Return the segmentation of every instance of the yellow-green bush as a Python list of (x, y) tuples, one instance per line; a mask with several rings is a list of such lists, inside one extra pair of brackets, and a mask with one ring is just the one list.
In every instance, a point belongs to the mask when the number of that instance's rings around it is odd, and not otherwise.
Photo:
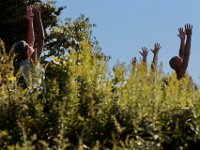
[(82, 40), (79, 51), (71, 50), (66, 57), (58, 58), (54, 57), (52, 62), (49, 62), (46, 68), (46, 92), (42, 91), (31, 91), (24, 89), (19, 85), (17, 80), (13, 75), (12, 59), (4, 52), (3, 42), (0, 42), (1, 58), (0, 86), (1, 84), (0, 96), (0, 149), (107, 149), (189, 149), (200, 148), (200, 139), (199, 134), (200, 116), (199, 105), (200, 95), (198, 89), (194, 89), (189, 77), (178, 81), (174, 75), (165, 76), (161, 73), (162, 69), (158, 68), (154, 71), (151, 71), (142, 64), (138, 63), (130, 69), (123, 64), (117, 63), (112, 72), (108, 67), (108, 60), (99, 53), (101, 52), (93, 51), (91, 44), (86, 40)]

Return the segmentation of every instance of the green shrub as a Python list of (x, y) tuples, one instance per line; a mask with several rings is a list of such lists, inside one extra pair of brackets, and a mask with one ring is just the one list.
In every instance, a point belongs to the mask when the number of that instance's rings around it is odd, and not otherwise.
[(153, 72), (140, 63), (129, 68), (123, 64), (117, 63), (111, 72), (108, 67), (108, 60), (104, 57), (100, 57), (100, 52), (92, 50), (92, 46), (87, 40), (83, 40), (80, 44), (80, 51), (72, 50), (64, 57), (54, 57), (52, 62), (48, 62), (46, 69), (46, 91), (30, 91), (21, 87), (18, 83), (18, 78), (13, 77), (12, 59), (4, 53), (4, 48), (2, 40), (0, 43), (1, 56), (0, 87), (0, 145), (1, 149), (95, 149), (179, 149), (191, 149), (200, 148), (200, 139), (199, 135), (200, 115), (199, 106), (200, 94), (197, 88), (195, 91), (189, 78), (178, 81), (174, 75), (165, 77), (162, 73), (162, 69), (158, 68)]

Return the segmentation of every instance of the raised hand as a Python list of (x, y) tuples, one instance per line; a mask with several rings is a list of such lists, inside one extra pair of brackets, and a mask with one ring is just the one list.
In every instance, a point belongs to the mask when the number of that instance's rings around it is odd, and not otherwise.
[(178, 30), (178, 34), (177, 34), (180, 39), (184, 41), (185, 39), (185, 33), (183, 28), (181, 26)]
[(148, 50), (146, 47), (142, 47), (142, 51), (138, 52), (144, 57), (147, 57), (149, 51)]
[(185, 26), (185, 34), (189, 37), (191, 37), (192, 33), (192, 28), (194, 27), (190, 24), (188, 22)]
[(178, 34), (177, 34), (179, 37), (181, 41), (180, 42), (179, 55), (182, 59), (183, 58), (184, 54), (185, 40), (186, 34), (184, 30), (184, 28), (180, 27), (178, 30)]
[(154, 49), (151, 49), (151, 50), (153, 53), (154, 54), (153, 59), (151, 66), (152, 71), (154, 71), (156, 69), (158, 57), (158, 53), (161, 48), (160, 43), (155, 43), (154, 45)]
[(32, 8), (35, 15), (34, 18), (34, 19), (37, 23), (40, 18), (41, 20), (41, 6), (38, 4), (34, 4), (36, 5), (32, 5)]
[(152, 51), (154, 55), (158, 54), (158, 53), (161, 48), (160, 43), (155, 43), (154, 45), (154, 49), (151, 49), (151, 51)]
[(29, 20), (33, 20), (34, 14), (32, 10), (32, 7), (31, 6), (27, 6), (26, 11), (26, 18)]
[(148, 50), (146, 47), (142, 47), (142, 51), (140, 51), (138, 52), (142, 55), (143, 59), (143, 62), (146, 63), (147, 61), (147, 56), (149, 51)]
[(38, 4), (34, 4), (36, 5), (32, 5), (33, 12), (36, 13), (41, 13), (41, 6)]

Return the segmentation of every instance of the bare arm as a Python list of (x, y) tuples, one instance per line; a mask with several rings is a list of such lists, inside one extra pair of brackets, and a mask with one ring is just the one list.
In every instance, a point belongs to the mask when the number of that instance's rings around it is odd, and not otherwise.
[(158, 54), (158, 53), (161, 48), (161, 47), (159, 43), (155, 43), (154, 45), (154, 49), (151, 49), (151, 50), (153, 53), (154, 54), (152, 64), (151, 65), (151, 69), (154, 70), (155, 70), (156, 66), (157, 66)]
[(144, 75), (147, 75), (148, 68), (147, 65), (147, 56), (149, 51), (148, 50), (146, 47), (142, 47), (142, 51), (138, 52), (142, 55), (142, 68), (144, 69), (143, 72), (144, 70)]
[(143, 63), (147, 64), (147, 60), (148, 52), (149, 52), (147, 48), (146, 47), (142, 47), (142, 51), (138, 52), (141, 54)]
[(32, 11), (32, 7), (30, 6), (28, 6), (26, 12), (27, 10), (27, 16), (26, 17), (28, 20), (28, 31), (27, 35), (28, 33), (27, 38), (27, 43), (31, 46), (33, 47), (34, 46), (35, 38), (34, 34), (33, 21), (33, 17), (34, 15)]
[(180, 44), (179, 55), (182, 59), (184, 57), (184, 53), (185, 41), (185, 33), (183, 28), (181, 26), (178, 30), (179, 34), (178, 32), (178, 36), (180, 39)]
[(183, 60), (180, 71), (179, 76), (180, 77), (184, 76), (184, 75), (186, 72), (188, 66), (189, 60), (190, 55), (191, 43), (192, 30), (193, 26), (190, 24), (186, 24), (185, 27), (185, 33), (187, 36), (186, 45), (185, 43), (184, 52)]
[(43, 50), (45, 37), (43, 26), (41, 16), (41, 9), (39, 5), (35, 5), (34, 7), (33, 5), (33, 9), (35, 16), (34, 14), (34, 19), (37, 32), (37, 37), (36, 42), (37, 40), (37, 46), (35, 50), (35, 53), (33, 57), (35, 57), (35, 60), (39, 60), (40, 57)]

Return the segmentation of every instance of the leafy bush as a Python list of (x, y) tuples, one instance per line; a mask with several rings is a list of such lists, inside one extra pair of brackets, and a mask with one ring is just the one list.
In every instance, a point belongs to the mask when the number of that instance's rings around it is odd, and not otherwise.
[(46, 92), (42, 91), (30, 91), (21, 87), (18, 83), (18, 78), (13, 77), (12, 58), (5, 54), (4, 46), (2, 40), (0, 43), (1, 54), (0, 83), (1, 87), (0, 94), (0, 149), (104, 149), (195, 149), (200, 148), (200, 139), (199, 135), (200, 115), (199, 106), (200, 94), (198, 90), (194, 90), (193, 86), (189, 78), (177, 81), (175, 75), (163, 77), (162, 69), (158, 68), (153, 72), (139, 63), (135, 66), (131, 66), (130, 69), (123, 64), (116, 64), (112, 73), (108, 67), (108, 60), (104, 57), (100, 57), (99, 51), (92, 50), (91, 44), (87, 40), (83, 40), (80, 45), (80, 51), (72, 50), (64, 57), (54, 57), (52, 62), (49, 62), (46, 68)]

